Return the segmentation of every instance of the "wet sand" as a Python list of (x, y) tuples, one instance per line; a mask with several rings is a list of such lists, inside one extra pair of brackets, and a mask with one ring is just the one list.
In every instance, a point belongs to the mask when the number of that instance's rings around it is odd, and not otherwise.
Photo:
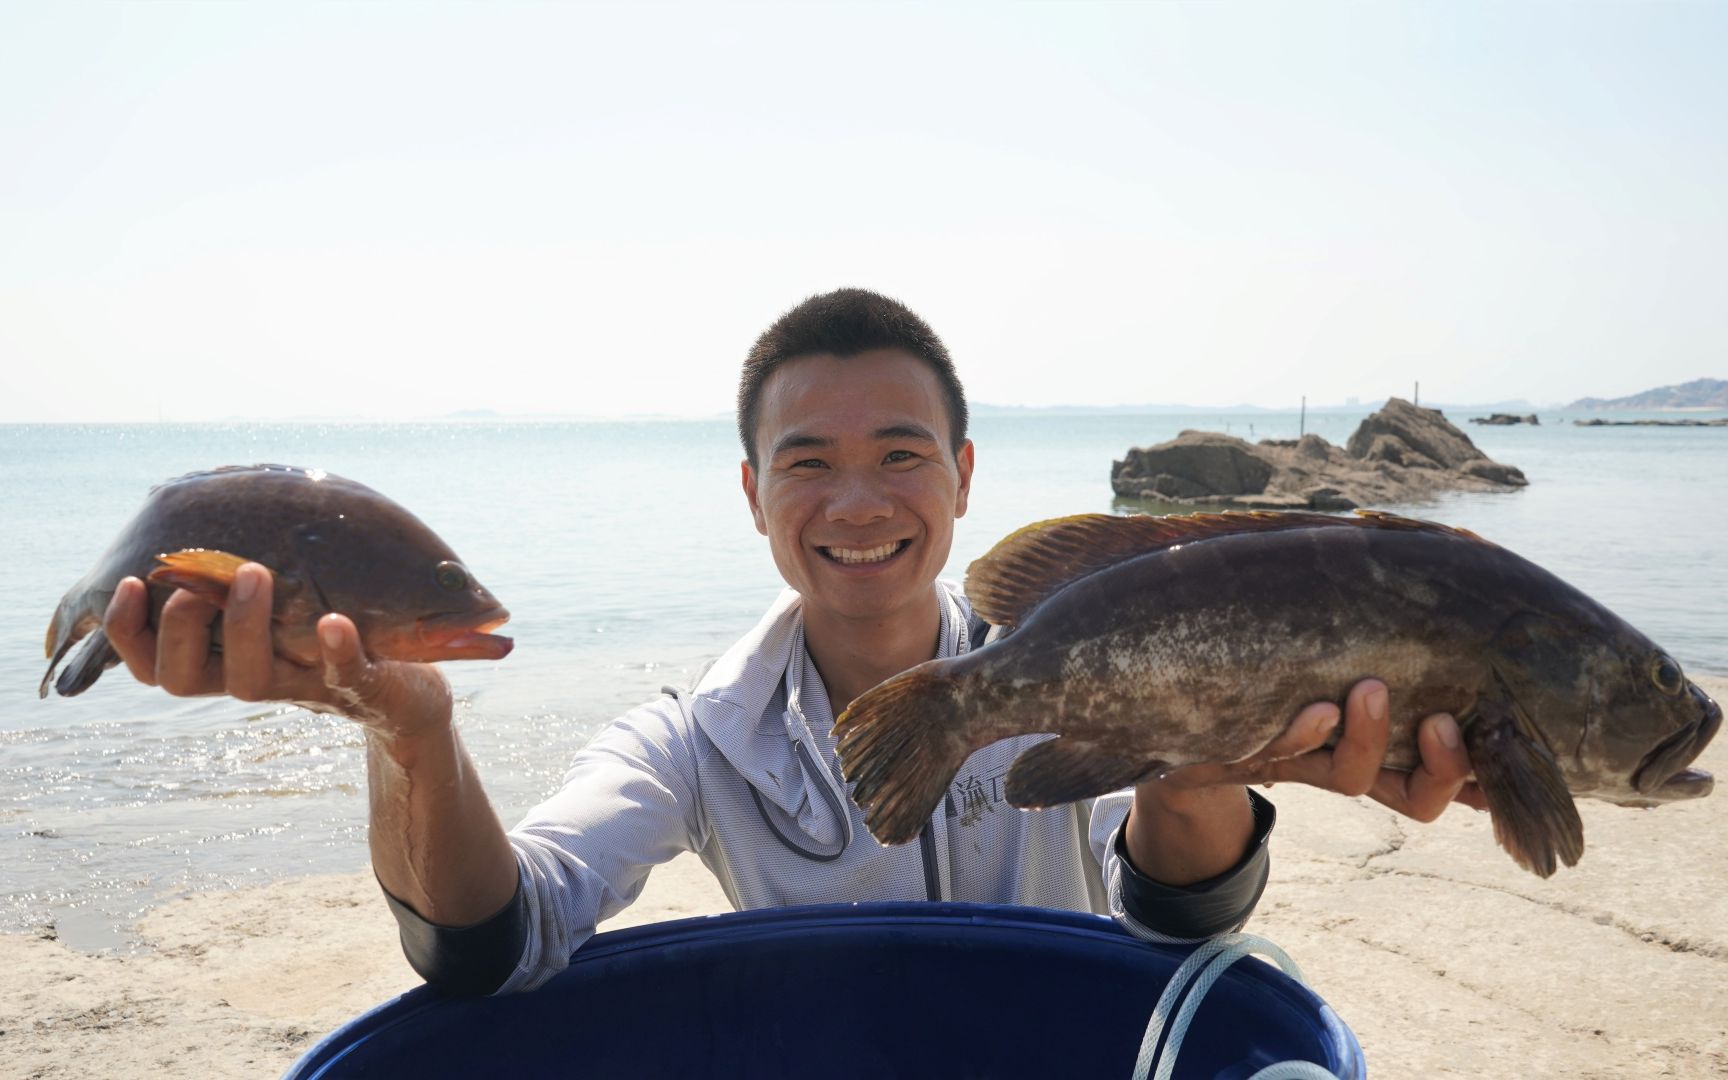
[[(1582, 802), (1588, 848), (1582, 863), (1545, 881), (1521, 871), (1495, 846), (1487, 817), (1457, 806), (1431, 826), (1408, 822), (1371, 803), (1285, 786), (1271, 792), (1280, 809), (1272, 882), (1249, 929), (1280, 942), (1359, 1037), (1376, 1077), (1728, 1077), (1728, 867), (1720, 839), (1728, 833), (1728, 788), (1700, 801), (1644, 812)], [(47, 937), (0, 936), (0, 1077), (152, 1076), (197, 1079), (277, 1075), (330, 1029), (418, 981), (400, 956), (394, 926), (369, 872), (304, 878), (230, 892), (201, 893), (163, 905), (139, 923), (143, 948), (130, 955), (82, 955)], [(655, 871), (640, 902), (606, 928), (727, 910), (722, 895), (699, 861), (687, 856)], [(1706, 751), (1699, 764), (1728, 779), (1728, 737)], [(1728, 699), (1728, 679), (1703, 679), (1717, 700)]]

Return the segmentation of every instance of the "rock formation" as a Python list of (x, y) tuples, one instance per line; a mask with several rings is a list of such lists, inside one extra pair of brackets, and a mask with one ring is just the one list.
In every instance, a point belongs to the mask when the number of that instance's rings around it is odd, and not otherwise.
[(1244, 508), (1343, 510), (1365, 505), (1401, 504), (1428, 499), (1443, 491), (1507, 491), (1528, 484), (1519, 469), (1491, 461), (1437, 410), (1418, 407), (1394, 397), (1379, 411), (1366, 418), (1342, 449), (1311, 433), (1297, 440), (1263, 440), (1255, 446), (1239, 438), (1211, 432), (1184, 431), (1174, 440), (1148, 448), (1134, 448), (1112, 466), (1112, 486), (1119, 496), (1156, 499), (1189, 505), (1221, 505)]
[(1472, 417), (1469, 422), (1474, 424), (1496, 426), (1506, 426), (1524, 424), (1539, 426), (1540, 422), (1536, 414), (1521, 416), (1513, 414), (1495, 413), (1487, 417)]

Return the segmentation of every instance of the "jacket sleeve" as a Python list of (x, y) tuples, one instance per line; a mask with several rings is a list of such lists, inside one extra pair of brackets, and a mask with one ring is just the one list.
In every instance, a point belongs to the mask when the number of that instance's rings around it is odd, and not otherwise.
[(1258, 903), (1269, 876), (1269, 839), (1277, 817), (1274, 805), (1257, 793), (1247, 790), (1254, 817), (1254, 833), (1240, 862), (1215, 878), (1181, 887), (1163, 884), (1142, 874), (1128, 859), (1122, 829), (1133, 794), (1128, 790), (1098, 799), (1092, 812), (1092, 845), (1103, 872), (1108, 909), (1112, 917), (1137, 936), (1147, 940), (1190, 942), (1241, 929)]
[(701, 823), (691, 742), (676, 704), (669, 699), (642, 706), (616, 721), (576, 755), (559, 791), (531, 810), (508, 835), (520, 869), (517, 893), (503, 910), (481, 924), (460, 928), (434, 926), (394, 897), (389, 898), (410, 963), (429, 983), (454, 993), (473, 994), (522, 991), (538, 987), (567, 965), (570, 955), (593, 934), (598, 923), (618, 913), (639, 896), (652, 868), (700, 845)]

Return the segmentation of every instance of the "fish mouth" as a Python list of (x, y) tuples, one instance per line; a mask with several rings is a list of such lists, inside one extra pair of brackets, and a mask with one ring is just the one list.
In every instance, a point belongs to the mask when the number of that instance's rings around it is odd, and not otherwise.
[(1713, 787), (1713, 775), (1703, 770), (1689, 768), (1690, 763), (1700, 754), (1721, 727), (1723, 716), (1720, 706), (1694, 685), (1689, 690), (1704, 708), (1699, 719), (1674, 733), (1657, 745), (1642, 761), (1633, 776), (1633, 786), (1642, 795), (1666, 801), (1699, 797), (1709, 794)]
[(416, 635), (419, 645), (426, 650), (426, 660), (461, 659), (502, 659), (513, 650), (513, 639), (489, 632), (506, 623), (511, 616), (507, 610), (500, 606), (477, 613), (453, 613), (424, 617), (416, 623)]

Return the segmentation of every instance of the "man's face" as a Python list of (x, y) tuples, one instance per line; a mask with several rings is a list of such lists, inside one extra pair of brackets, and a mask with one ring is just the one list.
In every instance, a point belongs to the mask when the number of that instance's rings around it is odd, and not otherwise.
[(743, 484), (758, 530), (768, 537), (781, 576), (804, 597), (807, 615), (881, 621), (909, 611), (924, 600), (950, 553), (954, 520), (965, 512), (974, 455), (968, 440), (957, 457), (950, 449), (950, 427), (939, 380), (926, 364), (899, 349), (879, 349), (841, 360), (825, 353), (789, 361), (774, 372), (763, 386), (755, 438), (759, 468), (743, 463)]

